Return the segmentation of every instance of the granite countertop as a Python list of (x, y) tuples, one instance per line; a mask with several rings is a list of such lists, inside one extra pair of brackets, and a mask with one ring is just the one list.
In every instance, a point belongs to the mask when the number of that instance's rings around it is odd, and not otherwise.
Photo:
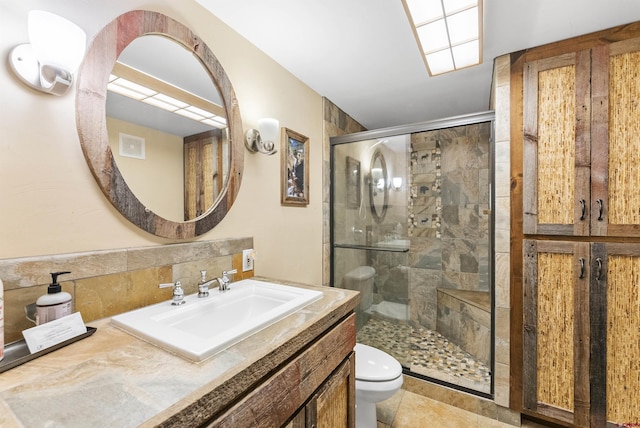
[(287, 283), (292, 285), (324, 291), (321, 299), (200, 363), (194, 363), (150, 344), (112, 326), (107, 318), (87, 324), (98, 329), (93, 335), (56, 351), (0, 374), (0, 427), (86, 427), (112, 426), (123, 427), (176, 426), (193, 427), (205, 422), (213, 415), (239, 399), (258, 380), (264, 377), (353, 310), (358, 302), (358, 292), (328, 287), (318, 287)]

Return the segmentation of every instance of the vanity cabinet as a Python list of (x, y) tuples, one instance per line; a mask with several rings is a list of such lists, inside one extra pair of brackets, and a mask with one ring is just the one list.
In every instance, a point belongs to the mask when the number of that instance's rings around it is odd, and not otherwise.
[[(113, 426), (151, 428), (240, 427), (274, 427), (293, 426), (303, 420), (306, 425), (320, 427), (353, 427), (355, 420), (355, 360), (356, 326), (354, 310), (360, 299), (356, 291), (287, 283), (286, 285), (323, 291), (319, 299), (198, 363), (193, 362), (131, 335), (112, 324), (108, 317), (91, 323), (98, 330), (90, 337), (3, 373), (0, 385), (0, 426), (44, 426), (50, 422), (76, 426)], [(95, 395), (86, 392), (100, 391), (100, 403), (96, 404)], [(122, 404), (114, 406), (99, 405), (105, 402)]]
[(355, 427), (355, 412), (350, 408), (351, 404), (355, 404), (355, 354), (353, 353), (319, 389), (312, 397), (310, 401), (301, 409), (296, 414), (285, 428), (340, 427)]
[(640, 236), (640, 87), (637, 83), (640, 70), (640, 38), (633, 38), (525, 63), (523, 81), (523, 229), (525, 234), (580, 236)]
[(282, 427), (295, 428), (302, 427), (353, 428), (355, 424), (355, 355), (353, 351), (355, 344), (355, 314), (351, 314), (262, 383), (253, 386), (248, 394), (230, 409), (210, 422), (206, 427)]
[(640, 348), (640, 244), (616, 243), (525, 240), (524, 315), (524, 408), (531, 411), (581, 427), (586, 426), (599, 427), (637, 424), (640, 413), (640, 368), (636, 354)]

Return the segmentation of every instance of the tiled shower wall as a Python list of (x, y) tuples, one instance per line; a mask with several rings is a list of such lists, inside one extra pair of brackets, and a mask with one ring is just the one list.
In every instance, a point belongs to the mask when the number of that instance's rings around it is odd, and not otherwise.
[(323, 116), (323, 188), (323, 253), (323, 285), (330, 286), (331, 268), (330, 227), (329, 223), (330, 219), (330, 188), (331, 184), (330, 159), (330, 138), (343, 135), (364, 131), (367, 129), (356, 121), (334, 104), (328, 98), (323, 98), (323, 107), (324, 111)]
[(411, 143), (412, 147), (410, 176), (411, 192), (409, 203), (409, 233), (411, 237), (411, 250), (409, 254), (409, 278), (410, 314), (412, 322), (436, 330), (437, 298), (437, 288), (445, 288), (489, 292), (488, 258), (489, 254), (489, 150), (491, 123), (476, 124), (412, 134)]
[(197, 283), (200, 278), (200, 270), (207, 270), (207, 278), (219, 277), (223, 270), (239, 269), (233, 277), (233, 281), (254, 276), (252, 271), (242, 273), (242, 250), (253, 247), (253, 238), (238, 238), (147, 247), (43, 256), (0, 260), (0, 276), (4, 283), (5, 323), (5, 344), (21, 339), (23, 330), (35, 325), (26, 319), (25, 306), (35, 302), (39, 296), (46, 294), (51, 272), (70, 271), (68, 275), (61, 275), (59, 279), (62, 289), (73, 296), (74, 310), (80, 312), (85, 323), (114, 315), (171, 298), (172, 288), (159, 289), (158, 284), (181, 280), (186, 294), (197, 293)]

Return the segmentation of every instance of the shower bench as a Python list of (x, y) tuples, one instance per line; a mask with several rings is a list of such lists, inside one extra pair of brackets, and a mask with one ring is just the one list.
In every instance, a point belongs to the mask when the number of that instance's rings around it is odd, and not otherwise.
[(437, 288), (437, 310), (436, 331), (486, 365), (490, 367), (491, 343), (491, 300), (489, 291), (474, 291)]

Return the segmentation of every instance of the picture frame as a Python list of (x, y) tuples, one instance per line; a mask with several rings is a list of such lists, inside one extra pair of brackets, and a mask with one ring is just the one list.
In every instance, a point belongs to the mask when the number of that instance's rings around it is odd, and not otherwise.
[(305, 206), (309, 204), (309, 138), (288, 128), (282, 128), (281, 161), (281, 204), (285, 206)]
[(361, 203), (361, 172), (360, 161), (350, 156), (346, 156), (345, 180), (346, 186), (346, 204), (347, 208), (359, 208)]

